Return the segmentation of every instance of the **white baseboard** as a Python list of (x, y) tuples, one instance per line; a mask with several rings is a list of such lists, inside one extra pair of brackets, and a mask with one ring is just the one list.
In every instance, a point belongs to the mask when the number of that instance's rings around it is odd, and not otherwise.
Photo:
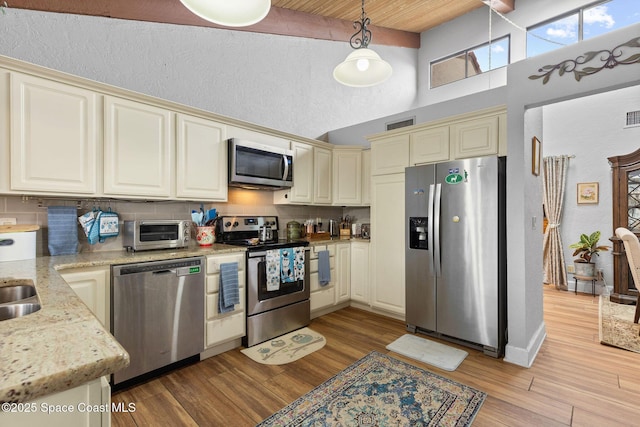
[(509, 344), (506, 345), (504, 361), (510, 363), (524, 367), (529, 368), (532, 366), (535, 359), (540, 350), (542, 344), (546, 337), (546, 330), (545, 323), (542, 322), (526, 348), (515, 347)]

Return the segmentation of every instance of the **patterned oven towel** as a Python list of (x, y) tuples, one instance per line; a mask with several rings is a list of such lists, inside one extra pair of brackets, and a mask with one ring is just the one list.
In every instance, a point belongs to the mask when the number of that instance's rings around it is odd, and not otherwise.
[(281, 284), (286, 283), (292, 283), (299, 280), (303, 280), (305, 272), (304, 268), (305, 254), (305, 247), (296, 247), (294, 248), (288, 248), (268, 250), (266, 254), (266, 263), (267, 291), (276, 291), (280, 289)]
[(58, 206), (50, 206), (48, 209), (48, 245), (49, 251), (52, 256), (61, 255), (76, 254), (78, 247), (78, 231), (76, 223), (77, 211), (76, 207)]

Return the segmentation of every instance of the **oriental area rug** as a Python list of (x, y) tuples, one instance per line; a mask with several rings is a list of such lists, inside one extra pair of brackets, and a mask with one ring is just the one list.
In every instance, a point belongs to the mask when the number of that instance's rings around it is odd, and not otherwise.
[(486, 397), (486, 393), (445, 378), (394, 358), (374, 351), (257, 425), (262, 427), (271, 426), (470, 426)]
[(633, 319), (635, 311), (635, 306), (615, 303), (610, 301), (608, 296), (600, 296), (599, 307), (599, 334), (601, 343), (635, 352), (640, 353), (640, 338), (639, 334), (640, 328), (638, 324), (633, 323)]
[(277, 365), (281, 365), (295, 361), (324, 347), (326, 341), (324, 336), (306, 327), (287, 334), (248, 348), (241, 350), (241, 352), (253, 360), (262, 364)]

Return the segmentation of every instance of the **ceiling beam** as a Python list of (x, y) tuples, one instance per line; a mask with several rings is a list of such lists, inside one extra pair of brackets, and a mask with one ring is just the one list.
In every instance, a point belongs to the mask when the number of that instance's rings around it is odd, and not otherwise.
[[(351, 36), (355, 32), (352, 21), (329, 18), (318, 15), (294, 11), (289, 9), (273, 7), (264, 20), (252, 26), (232, 28), (216, 25), (193, 14), (177, 0), (92, 0), (88, 1), (66, 0), (11, 0), (6, 13), (10, 13), (10, 8), (36, 10), (49, 12), (88, 15), (131, 20), (217, 28), (221, 29), (262, 33), (336, 41), (348, 42)], [(420, 34), (374, 26), (368, 26), (372, 33), (372, 45), (384, 45), (413, 48), (420, 48)]]
[(482, 0), (482, 2), (491, 7), (495, 10), (501, 13), (507, 13), (511, 12), (515, 10), (515, 0)]

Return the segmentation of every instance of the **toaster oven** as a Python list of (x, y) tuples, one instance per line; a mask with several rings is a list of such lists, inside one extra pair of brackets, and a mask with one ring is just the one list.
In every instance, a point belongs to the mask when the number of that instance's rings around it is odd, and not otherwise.
[(123, 246), (127, 251), (135, 251), (180, 248), (188, 246), (190, 240), (191, 226), (192, 222), (188, 220), (134, 220), (134, 221), (124, 221), (123, 240)]

